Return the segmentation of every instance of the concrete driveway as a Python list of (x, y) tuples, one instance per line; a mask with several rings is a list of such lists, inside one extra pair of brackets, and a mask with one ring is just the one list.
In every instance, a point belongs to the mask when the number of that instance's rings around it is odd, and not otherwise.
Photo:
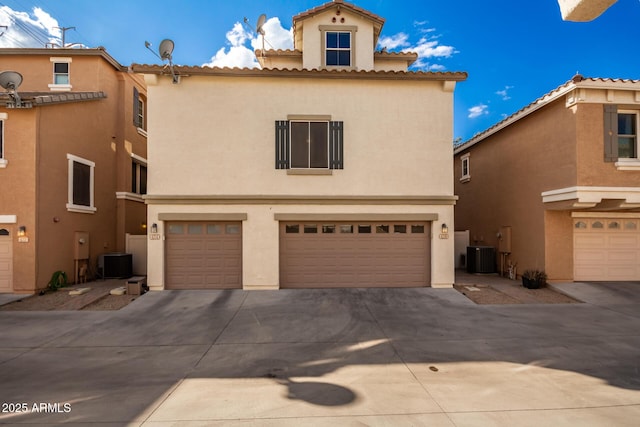
[(542, 426), (636, 426), (640, 417), (640, 283), (610, 284), (568, 284), (555, 285), (586, 303), (561, 305), (477, 306), (453, 289), (390, 289), (242, 291), (169, 291), (148, 293), (118, 312), (0, 312), (0, 423), (134, 425), (154, 426), (215, 425), (307, 425)]

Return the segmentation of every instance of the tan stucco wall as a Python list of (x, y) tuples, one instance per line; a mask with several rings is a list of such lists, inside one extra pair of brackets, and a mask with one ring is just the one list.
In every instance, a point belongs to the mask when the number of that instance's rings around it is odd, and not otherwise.
[[(235, 77), (188, 77), (179, 85), (173, 85), (165, 79), (159, 79), (160, 86), (149, 86), (150, 106), (149, 140), (154, 142), (149, 154), (149, 193), (156, 195), (238, 194), (325, 195), (449, 195), (453, 193), (451, 160), (452, 152), (452, 93), (442, 91), (443, 83), (439, 81), (413, 82), (375, 80), (247, 78)], [(291, 176), (284, 170), (275, 170), (274, 134), (275, 120), (286, 120), (289, 114), (308, 114), (331, 115), (332, 120), (344, 121), (344, 170), (335, 170), (331, 176)]]
[[(518, 272), (533, 268), (545, 269), (545, 260), (562, 260), (567, 256), (563, 251), (567, 249), (551, 240), (545, 242), (545, 218), (541, 192), (576, 185), (576, 121), (574, 109), (566, 109), (563, 98), (543, 109), (533, 113), (469, 149), (457, 154), (454, 159), (456, 190), (459, 200), (455, 208), (456, 230), (470, 230), (470, 244), (498, 247), (497, 234), (501, 226), (512, 226), (512, 252), (509, 259), (517, 264)], [(470, 152), (470, 182), (461, 183), (461, 156)], [(566, 278), (564, 267), (552, 266), (550, 278)], [(550, 225), (554, 216), (550, 215), (547, 221)], [(553, 277), (557, 274), (565, 277)]]

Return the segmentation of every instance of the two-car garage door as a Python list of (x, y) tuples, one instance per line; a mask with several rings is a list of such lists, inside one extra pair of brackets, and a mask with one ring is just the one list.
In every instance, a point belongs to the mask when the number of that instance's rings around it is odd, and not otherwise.
[(280, 287), (285, 288), (375, 287), (420, 287), (430, 285), (430, 227), (428, 222), (411, 223), (404, 222), (280, 222)]

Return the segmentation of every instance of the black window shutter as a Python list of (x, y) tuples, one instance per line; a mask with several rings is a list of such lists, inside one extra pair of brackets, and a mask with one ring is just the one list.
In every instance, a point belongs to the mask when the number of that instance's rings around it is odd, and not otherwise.
[(605, 162), (614, 162), (618, 160), (618, 128), (617, 105), (604, 105), (604, 158)]
[(275, 121), (275, 165), (276, 169), (289, 169), (289, 121)]
[(139, 106), (139, 94), (138, 90), (134, 86), (133, 91), (133, 122), (134, 126), (138, 127), (142, 127), (142, 124), (140, 123)]
[(329, 124), (329, 150), (330, 160), (329, 169), (344, 169), (343, 152), (343, 121), (331, 121)]

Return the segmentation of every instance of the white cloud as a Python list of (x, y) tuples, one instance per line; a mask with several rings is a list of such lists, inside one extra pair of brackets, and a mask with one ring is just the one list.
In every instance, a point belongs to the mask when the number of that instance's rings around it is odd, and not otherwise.
[(440, 36), (434, 33), (437, 31), (433, 28), (424, 27), (428, 21), (417, 21), (413, 23), (416, 31), (421, 37), (417, 43), (413, 43), (409, 42), (410, 36), (403, 32), (390, 36), (384, 36), (379, 38), (379, 46), (391, 50), (400, 48), (401, 52), (414, 52), (418, 54), (418, 58), (412, 67), (418, 69), (432, 71), (442, 71), (447, 68), (439, 62), (439, 60), (449, 58), (459, 52), (452, 46), (441, 44), (439, 40)]
[(473, 119), (484, 115), (488, 115), (489, 113), (488, 109), (488, 105), (483, 104), (479, 104), (468, 109), (469, 114), (467, 118)]
[(504, 101), (511, 99), (511, 98), (508, 93), (510, 89), (512, 89), (515, 87), (511, 86), (505, 86), (505, 88), (496, 92), (497, 95), (501, 96)]
[(32, 13), (16, 11), (7, 6), (0, 6), (0, 26), (8, 27), (0, 29), (3, 34), (0, 38), (0, 47), (5, 48), (31, 48), (38, 47), (43, 48), (48, 43), (53, 43), (60, 44), (60, 40), (61, 34), (59, 29), (53, 28), (59, 26), (58, 21), (45, 11), (38, 7), (33, 8)]
[(378, 43), (381, 48), (385, 48), (389, 50), (395, 49), (399, 47), (404, 47), (409, 46), (408, 40), (410, 38), (407, 34), (401, 32), (392, 36), (386, 36), (380, 37)]
[[(254, 53), (254, 49), (262, 49), (262, 37), (246, 29), (240, 22), (236, 22), (231, 30), (226, 33), (229, 48), (220, 48), (209, 62), (202, 66), (219, 67), (259, 68), (259, 64)], [(267, 20), (263, 27), (265, 31), (265, 49), (293, 49), (293, 43), (292, 30), (288, 30), (282, 27), (279, 18), (274, 17)]]
[[(293, 49), (293, 29), (288, 30), (283, 27), (278, 17), (274, 17), (267, 20), (263, 26), (265, 33), (265, 49)], [(251, 46), (255, 49), (262, 49), (262, 36), (255, 35), (251, 40)]]

